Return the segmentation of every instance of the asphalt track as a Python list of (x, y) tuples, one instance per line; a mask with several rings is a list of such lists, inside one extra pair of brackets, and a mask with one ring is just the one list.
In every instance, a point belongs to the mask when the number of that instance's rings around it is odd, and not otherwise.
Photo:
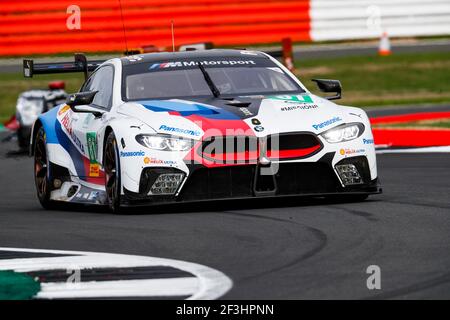
[[(44, 211), (39, 205), (34, 192), (31, 159), (14, 151), (14, 143), (2, 143), (0, 149), (0, 247), (8, 247), (89, 251), (142, 255), (181, 260), (209, 266), (224, 273), (233, 280), (235, 286), (222, 298), (229, 299), (329, 299), (386, 298), (405, 299), (450, 298), (450, 153), (437, 154), (384, 154), (378, 156), (378, 166), (384, 193), (361, 203), (342, 203), (319, 200), (283, 199), (278, 200), (229, 202), (147, 209), (141, 209), (126, 216), (113, 215), (95, 208), (66, 211)], [(381, 290), (368, 290), (366, 286), (366, 267), (377, 264), (381, 269)]]

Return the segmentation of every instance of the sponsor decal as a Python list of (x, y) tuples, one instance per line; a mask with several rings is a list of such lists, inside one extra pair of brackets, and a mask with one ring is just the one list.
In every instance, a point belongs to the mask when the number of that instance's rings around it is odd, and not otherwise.
[(76, 198), (75, 202), (85, 202), (102, 203), (103, 199), (102, 198), (103, 192), (99, 191), (91, 191), (81, 188), (74, 198)]
[(301, 110), (305, 110), (318, 108), (318, 105), (314, 104), (306, 104), (304, 105), (300, 105), (286, 106), (281, 108), (281, 111), (286, 111)]
[(69, 136), (75, 145), (84, 153), (84, 147), (80, 140), (76, 135), (73, 130), (72, 125), (72, 119), (69, 115), (69, 113), (66, 113), (64, 117), (61, 119), (61, 123), (62, 125), (66, 130)]
[(60, 109), (58, 113), (59, 117), (60, 116), (65, 113), (70, 109), (70, 106), (66, 105)]
[(144, 163), (147, 164), (151, 164), (168, 165), (175, 165), (176, 163), (176, 161), (170, 160), (163, 160), (150, 157), (145, 157), (144, 159)]
[(248, 108), (242, 107), (240, 108), (239, 108), (243, 113), (244, 115), (249, 116), (253, 116), (253, 115)]
[(89, 176), (92, 177), (99, 177), (100, 175), (100, 165), (97, 163), (91, 163), (89, 166)]
[(193, 130), (179, 128), (166, 126), (167, 125), (161, 125), (158, 130), (162, 130), (167, 132), (171, 132), (185, 134), (196, 136), (200, 136), (201, 134), (201, 132)]
[(252, 119), (251, 121), (253, 125), (259, 125), (262, 123), (256, 118)]
[(367, 145), (370, 144), (374, 144), (374, 140), (372, 139), (364, 139), (363, 137), (363, 143)]
[(264, 131), (264, 127), (263, 127), (259, 125), (257, 126), (255, 126), (254, 129), (255, 131), (260, 132)]
[(345, 149), (340, 149), (340, 154), (343, 155), (350, 155), (364, 153), (366, 152), (365, 149), (355, 149), (347, 148)]
[(127, 152), (121, 151), (120, 153), (120, 157), (141, 157), (145, 156), (145, 152), (143, 151), (135, 151)]
[(197, 66), (199, 63), (205, 66), (219, 66), (226, 65), (224, 66), (247, 65), (256, 65), (256, 62), (253, 60), (218, 60), (216, 61), (179, 61), (160, 63), (155, 63), (150, 66), (148, 70), (154, 70), (170, 68), (193, 67)]
[(272, 96), (268, 97), (269, 99), (280, 100), (284, 101), (288, 103), (297, 103), (295, 104), (302, 103), (313, 103), (311, 96), (307, 95), (280, 95), (278, 96)]
[(343, 120), (339, 117), (335, 117), (321, 123), (312, 125), (313, 128), (317, 130), (320, 129), (324, 128), (337, 122), (341, 121)]
[(87, 143), (88, 153), (90, 161), (91, 164), (95, 164), (99, 162), (97, 161), (98, 157), (98, 149), (97, 138), (96, 133), (92, 132), (88, 132), (86, 135), (86, 139)]

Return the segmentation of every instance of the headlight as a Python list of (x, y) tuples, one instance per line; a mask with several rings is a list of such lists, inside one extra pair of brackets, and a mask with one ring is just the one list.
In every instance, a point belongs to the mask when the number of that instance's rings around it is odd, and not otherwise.
[(192, 148), (194, 144), (194, 140), (178, 137), (158, 135), (137, 135), (136, 138), (137, 142), (144, 146), (154, 150), (169, 151), (186, 151)]
[(364, 131), (364, 125), (360, 123), (356, 124), (351, 124), (337, 127), (327, 131), (321, 134), (327, 142), (332, 143), (337, 143), (352, 140), (361, 136)]

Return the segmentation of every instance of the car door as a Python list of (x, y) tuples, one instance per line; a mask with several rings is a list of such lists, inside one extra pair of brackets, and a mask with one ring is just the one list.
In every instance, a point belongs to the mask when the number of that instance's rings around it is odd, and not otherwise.
[(104, 65), (95, 71), (88, 80), (80, 91), (84, 92), (89, 91), (98, 91), (91, 105), (89, 105), (105, 114), (101, 117), (97, 117), (90, 113), (76, 113), (77, 119), (73, 126), (75, 133), (83, 144), (85, 175), (86, 178), (100, 178), (101, 174), (101, 162), (99, 158), (99, 134), (106, 123), (105, 118), (112, 106), (112, 93), (113, 87), (114, 69), (113, 65)]

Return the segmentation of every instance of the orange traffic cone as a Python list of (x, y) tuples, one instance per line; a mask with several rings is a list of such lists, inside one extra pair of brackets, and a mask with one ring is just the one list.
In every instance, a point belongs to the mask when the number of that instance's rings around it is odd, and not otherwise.
[(381, 56), (387, 56), (392, 54), (391, 50), (390, 41), (387, 32), (383, 32), (383, 33), (380, 39), (378, 54)]

